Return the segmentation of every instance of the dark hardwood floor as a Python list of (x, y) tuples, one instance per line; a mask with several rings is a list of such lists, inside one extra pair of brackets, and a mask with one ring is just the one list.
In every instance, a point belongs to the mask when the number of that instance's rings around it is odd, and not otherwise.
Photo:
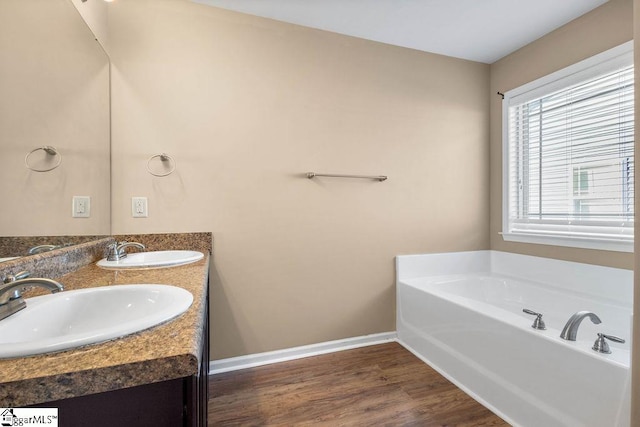
[(508, 426), (508, 424), (468, 396), (396, 342), (367, 347), (211, 376), (208, 415), (209, 426), (294, 426), (313, 425), (336, 426)]

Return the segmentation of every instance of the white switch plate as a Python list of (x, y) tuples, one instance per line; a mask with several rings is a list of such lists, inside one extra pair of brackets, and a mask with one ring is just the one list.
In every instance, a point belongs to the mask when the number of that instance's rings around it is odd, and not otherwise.
[(132, 197), (132, 216), (135, 218), (144, 218), (148, 217), (148, 206), (146, 197)]
[(77, 218), (86, 218), (90, 217), (90, 196), (73, 196), (72, 207), (72, 217)]

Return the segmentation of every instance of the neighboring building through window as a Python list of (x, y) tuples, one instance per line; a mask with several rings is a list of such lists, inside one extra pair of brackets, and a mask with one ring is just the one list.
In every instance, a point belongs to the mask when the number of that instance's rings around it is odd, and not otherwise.
[(634, 205), (634, 82), (632, 41), (623, 45), (506, 93), (503, 108), (503, 239), (513, 241), (625, 251), (633, 251)]

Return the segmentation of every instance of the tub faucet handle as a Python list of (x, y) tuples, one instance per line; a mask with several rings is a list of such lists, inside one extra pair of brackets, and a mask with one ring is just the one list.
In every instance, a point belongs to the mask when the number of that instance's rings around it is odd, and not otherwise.
[(621, 338), (616, 336), (598, 333), (598, 337), (595, 342), (592, 348), (595, 351), (600, 353), (609, 354), (611, 353), (610, 347), (606, 341), (607, 339), (616, 342), (621, 343), (625, 343), (625, 340)]
[(542, 314), (533, 311), (525, 308), (523, 311), (524, 313), (537, 316), (532, 325), (532, 328), (540, 330), (546, 330), (546, 326), (543, 320), (542, 319)]

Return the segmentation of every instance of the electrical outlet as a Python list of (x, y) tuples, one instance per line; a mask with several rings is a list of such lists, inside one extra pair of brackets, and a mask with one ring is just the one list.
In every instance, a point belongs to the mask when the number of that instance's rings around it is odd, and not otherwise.
[(73, 196), (72, 207), (72, 217), (77, 218), (86, 218), (90, 217), (90, 196)]
[(135, 218), (144, 218), (148, 217), (148, 206), (146, 197), (132, 197), (132, 216)]

